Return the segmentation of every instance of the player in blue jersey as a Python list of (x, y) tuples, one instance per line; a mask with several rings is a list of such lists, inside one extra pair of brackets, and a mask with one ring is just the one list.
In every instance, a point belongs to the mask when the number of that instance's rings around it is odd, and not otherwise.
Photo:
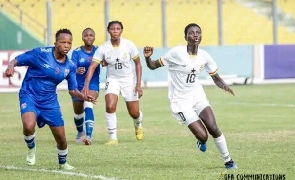
[[(90, 28), (86, 28), (82, 33), (82, 38), (84, 45), (74, 50), (72, 54), (72, 60), (75, 64), (77, 69), (76, 77), (78, 85), (78, 90), (82, 91), (87, 71), (92, 60), (93, 55), (96, 51), (97, 47), (93, 45), (95, 38), (95, 32)], [(91, 145), (92, 141), (91, 140), (94, 123), (93, 103), (86, 101), (79, 100), (72, 96), (73, 103), (74, 115), (74, 121), (78, 132), (76, 138), (76, 142), (81, 142), (83, 141), (85, 145)], [(98, 97), (100, 80), (99, 82), (100, 66), (98, 66), (95, 70), (89, 85), (89, 94), (96, 99)], [(86, 136), (83, 140), (84, 130), (83, 126), (84, 122), (84, 114), (85, 112), (85, 123)]]
[(54, 47), (46, 47), (36, 48), (20, 55), (10, 62), (5, 72), (6, 76), (9, 77), (13, 76), (15, 66), (27, 66), (28, 68), (20, 89), (19, 94), (20, 110), (23, 128), (24, 139), (29, 149), (26, 160), (27, 160), (28, 165), (34, 165), (36, 148), (35, 141), (35, 129), (36, 123), (40, 129), (47, 124), (50, 128), (57, 144), (57, 151), (58, 155), (59, 169), (70, 170), (75, 168), (67, 163), (66, 159), (68, 152), (66, 137), (65, 135), (64, 122), (61, 112), (56, 91), (57, 85), (66, 79), (68, 83), (69, 94), (78, 99), (90, 101), (94, 103), (95, 101), (92, 96), (86, 96), (79, 92), (77, 88), (76, 75), (76, 68), (73, 62), (67, 58), (66, 54), (68, 53), (71, 48), (72, 42), (72, 35), (70, 30), (66, 29), (61, 29), (56, 32)]

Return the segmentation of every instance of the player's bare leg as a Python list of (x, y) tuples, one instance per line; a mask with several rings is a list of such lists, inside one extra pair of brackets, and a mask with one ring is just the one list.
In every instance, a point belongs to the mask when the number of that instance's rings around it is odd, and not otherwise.
[(118, 100), (118, 96), (116, 94), (108, 93), (110, 94), (106, 94), (105, 97), (106, 107), (105, 118), (108, 130), (108, 131), (110, 138), (106, 144), (107, 145), (113, 145), (118, 144), (117, 133), (117, 122), (116, 109)]
[(36, 161), (35, 155), (36, 151), (35, 138), (35, 132), (36, 120), (36, 116), (34, 112), (27, 112), (23, 114), (21, 118), (22, 118), (23, 128), (24, 139), (27, 145), (28, 149), (28, 151), (26, 159), (28, 165), (34, 165)]
[(84, 140), (83, 139), (84, 133), (85, 135), (83, 124), (84, 126), (84, 108), (83, 106), (84, 102), (82, 101), (71, 101), (73, 102), (74, 116), (74, 121), (76, 126), (77, 132), (76, 139), (74, 140), (78, 143), (80, 143)]
[(222, 133), (219, 129), (216, 123), (215, 117), (210, 105), (203, 110), (202, 111), (199, 115), (206, 127), (210, 135), (212, 135), (213, 138), (216, 146), (220, 153), (222, 158), (225, 163), (225, 167), (229, 169), (237, 169), (237, 167), (235, 163), (232, 160), (229, 153), (224, 135)]
[(203, 152), (207, 151), (206, 150), (206, 143), (208, 139), (208, 134), (206, 129), (201, 120), (197, 120), (199, 121), (195, 121), (188, 125), (188, 127), (193, 134), (195, 135), (196, 139), (198, 139), (197, 144), (199, 149)]
[(65, 131), (64, 126), (54, 127), (50, 126), (50, 128), (55, 139), (57, 144), (57, 149), (59, 165), (59, 169), (66, 170), (70, 170), (74, 169), (74, 167), (68, 164), (66, 158), (68, 153), (67, 142), (65, 134)]
[(135, 135), (138, 141), (139, 140), (143, 139), (143, 137), (144, 135), (142, 125), (143, 114), (139, 109), (139, 102), (138, 100), (136, 101), (126, 101), (126, 105), (130, 116), (133, 118), (135, 131)]

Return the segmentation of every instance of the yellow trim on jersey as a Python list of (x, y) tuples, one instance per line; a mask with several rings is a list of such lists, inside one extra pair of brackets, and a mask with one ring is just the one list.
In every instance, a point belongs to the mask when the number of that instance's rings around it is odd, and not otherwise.
[(92, 61), (98, 63), (98, 64), (102, 61), (97, 59), (96, 59), (92, 59)]
[(189, 55), (191, 59), (192, 58), (193, 58), (197, 56), (196, 54), (191, 54)]
[(137, 55), (131, 59), (136, 60), (139, 56), (140, 55)]
[(160, 57), (158, 60), (157, 60), (161, 67), (165, 65), (164, 64), (161, 59)]
[(217, 75), (218, 67), (216, 70), (208, 74), (211, 76), (215, 75), (216, 73)]

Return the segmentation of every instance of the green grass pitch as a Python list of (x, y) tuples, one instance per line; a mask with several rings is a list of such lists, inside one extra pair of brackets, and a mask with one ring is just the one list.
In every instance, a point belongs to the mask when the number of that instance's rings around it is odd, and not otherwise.
[[(215, 113), (219, 127), (223, 132), (226, 138), (229, 150), (239, 169), (235, 171), (226, 171), (211, 137), (208, 141), (207, 152), (203, 153), (198, 150), (193, 136), (184, 125), (180, 125), (171, 117), (166, 88), (152, 89), (154, 88), (144, 89), (144, 94), (140, 101), (140, 105), (144, 115), (143, 125), (146, 137), (141, 141), (137, 141), (134, 134), (133, 123), (127, 112), (124, 100), (120, 97), (117, 109), (119, 146), (108, 146), (104, 145), (108, 138), (104, 117), (104, 98), (102, 90), (95, 109), (95, 123), (92, 146), (85, 146), (74, 142), (76, 132), (72, 116), (73, 116), (72, 106), (70, 97), (66, 91), (59, 91), (58, 94), (64, 118), (69, 151), (68, 162), (77, 168), (70, 174), (60, 174), (56, 172), (58, 166), (55, 142), (48, 127), (36, 130), (37, 160), (35, 166), (27, 166), (25, 160), (27, 149), (23, 139), (21, 122), (19, 112), (18, 93), (6, 93), (0, 94), (0, 135), (1, 139), (0, 158), (0, 179), (18, 180), (23, 179), (86, 179), (78, 174), (89, 175), (89, 178), (114, 179), (152, 180), (183, 179), (218, 180), (221, 173), (252, 174), (268, 173), (273, 174), (286, 174), (286, 179), (293, 179), (295, 175), (294, 150), (295, 146), (295, 105), (294, 84), (279, 84), (275, 85), (263, 85), (231, 86), (237, 95), (233, 98), (216, 87), (210, 86), (204, 88), (208, 98)], [(40, 169), (47, 169), (42, 173)], [(9, 169), (12, 165), (15, 169)]]

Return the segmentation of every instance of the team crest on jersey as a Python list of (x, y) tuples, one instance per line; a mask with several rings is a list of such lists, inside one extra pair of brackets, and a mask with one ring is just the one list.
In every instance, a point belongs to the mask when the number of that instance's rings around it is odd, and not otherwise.
[(27, 106), (27, 104), (26, 103), (22, 103), (21, 105), (21, 109), (25, 109)]
[(85, 59), (83, 58), (82, 57), (79, 61), (80, 63), (85, 62)]
[(127, 53), (124, 53), (123, 58), (124, 59), (128, 58), (127, 57)]
[(92, 57), (90, 55), (88, 58), (88, 62), (91, 62), (92, 61)]
[(64, 76), (65, 78), (69, 73), (69, 69), (65, 69)]
[(55, 74), (58, 74), (59, 72), (59, 67), (56, 67), (55, 72)]
[(200, 73), (203, 69), (204, 67), (204, 64), (202, 64), (199, 69)]

